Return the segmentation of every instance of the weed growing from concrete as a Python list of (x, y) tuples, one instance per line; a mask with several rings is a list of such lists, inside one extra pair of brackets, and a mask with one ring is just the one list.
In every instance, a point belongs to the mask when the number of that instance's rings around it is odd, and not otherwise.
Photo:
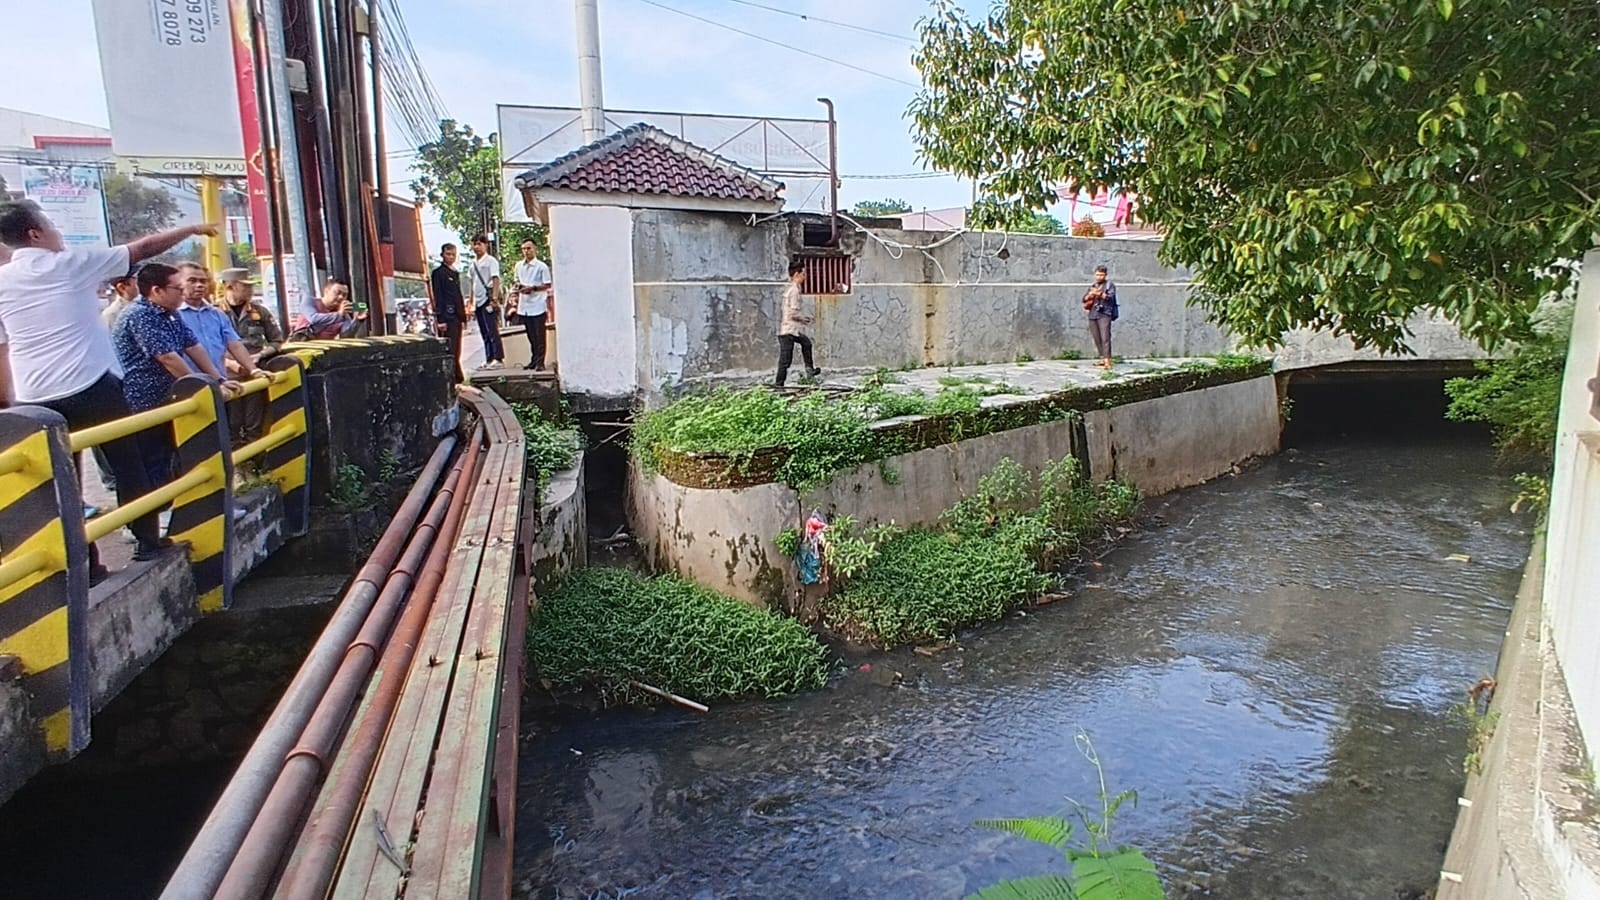
[(595, 568), (576, 571), (543, 598), (527, 639), (530, 660), (540, 678), (556, 691), (595, 689), (605, 705), (659, 702), (629, 684), (637, 681), (699, 701), (778, 697), (824, 687), (829, 673), (828, 652), (814, 635), (794, 619), (752, 607), (673, 575), (646, 578), (618, 569)]
[(370, 495), (370, 488), (365, 471), (360, 466), (347, 462), (336, 468), (332, 485), (327, 497), (329, 504), (334, 508), (348, 513), (365, 507)]
[(573, 466), (583, 445), (583, 436), (576, 428), (565, 426), (546, 418), (538, 405), (517, 403), (512, 405), (512, 410), (524, 432), (527, 472), (535, 481), (536, 497), (542, 502), (544, 490), (553, 474)]

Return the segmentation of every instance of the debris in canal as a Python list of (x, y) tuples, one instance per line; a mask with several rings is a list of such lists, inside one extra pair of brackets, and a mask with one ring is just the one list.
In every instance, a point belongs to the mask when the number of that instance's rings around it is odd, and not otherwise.
[(650, 703), (654, 697), (633, 683), (653, 685), (665, 692), (706, 701), (760, 697), (773, 698), (823, 687), (828, 675), (827, 651), (811, 632), (793, 619), (757, 609), (673, 575), (647, 578), (623, 570), (596, 568), (573, 573), (543, 599), (528, 638), (529, 657), (538, 674), (556, 692), (596, 690), (603, 705)]

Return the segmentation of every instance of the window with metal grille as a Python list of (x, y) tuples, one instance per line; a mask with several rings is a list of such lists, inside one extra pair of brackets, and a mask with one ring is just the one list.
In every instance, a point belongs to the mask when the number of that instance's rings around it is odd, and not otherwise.
[(849, 294), (851, 289), (852, 257), (848, 255), (820, 255), (801, 257), (805, 268), (805, 279), (802, 290), (807, 294)]

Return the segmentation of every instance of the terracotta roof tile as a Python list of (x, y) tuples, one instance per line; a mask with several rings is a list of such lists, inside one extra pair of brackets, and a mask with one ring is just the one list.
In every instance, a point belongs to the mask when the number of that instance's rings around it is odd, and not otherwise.
[(709, 151), (640, 122), (517, 177), (515, 184), (519, 189), (542, 188), (622, 193), (652, 194), (713, 199), (771, 201), (778, 199), (783, 183), (732, 162)]

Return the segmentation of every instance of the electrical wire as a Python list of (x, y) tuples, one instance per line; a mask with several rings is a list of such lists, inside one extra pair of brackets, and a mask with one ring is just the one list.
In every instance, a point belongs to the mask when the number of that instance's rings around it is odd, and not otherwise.
[(890, 39), (900, 43), (915, 43), (909, 36), (817, 16), (810, 15), (746, 0), (727, 0), (730, 2), (789, 16), (806, 21), (829, 25), (879, 37)]
[(914, 88), (921, 88), (920, 84), (901, 78), (883, 73), (835, 58), (823, 55), (710, 19), (667, 5), (656, 0), (638, 0), (638, 2), (751, 38), (772, 45), (821, 60), (871, 76)]

